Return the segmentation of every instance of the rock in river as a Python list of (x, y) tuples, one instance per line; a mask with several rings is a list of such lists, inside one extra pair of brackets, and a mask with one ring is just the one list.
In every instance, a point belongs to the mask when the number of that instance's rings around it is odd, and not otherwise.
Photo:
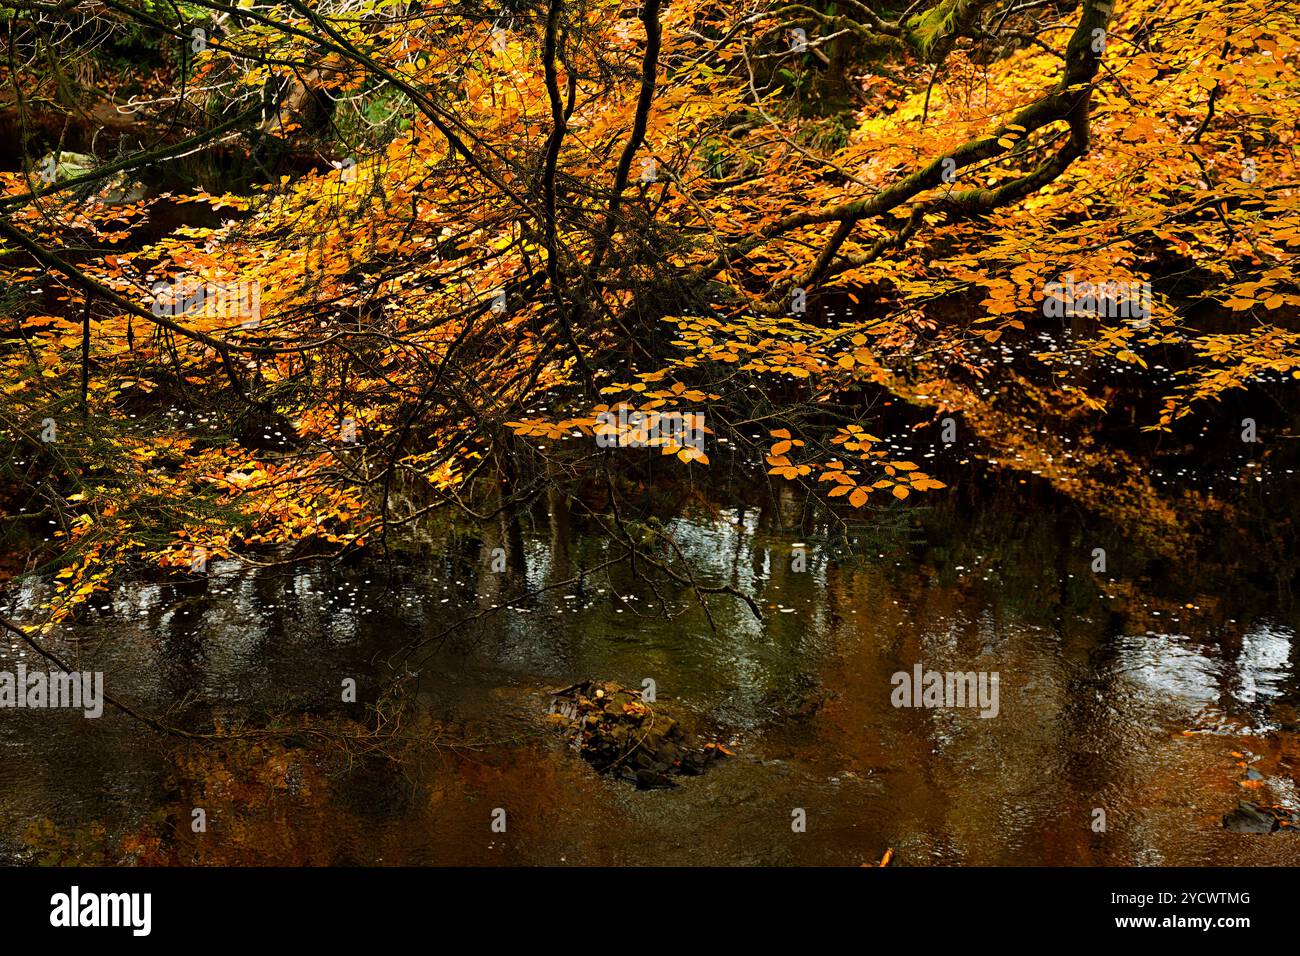
[(549, 720), (564, 731), (584, 759), (600, 773), (609, 773), (634, 783), (641, 789), (674, 787), (673, 776), (701, 774), (710, 762), (731, 753), (718, 743), (699, 736), (690, 717), (661, 700), (645, 702), (640, 693), (611, 681), (585, 681), (553, 693)]
[(1260, 834), (1271, 833), (1280, 829), (1294, 830), (1300, 826), (1300, 813), (1276, 806), (1260, 806), (1247, 801), (1240, 801), (1236, 809), (1222, 817), (1224, 829), (1235, 832)]

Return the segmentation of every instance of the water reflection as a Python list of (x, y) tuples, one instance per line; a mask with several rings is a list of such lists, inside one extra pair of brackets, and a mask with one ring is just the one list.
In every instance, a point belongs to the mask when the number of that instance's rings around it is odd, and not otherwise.
[(1121, 638), (1117, 670), (1127, 679), (1141, 684), (1148, 692), (1183, 702), (1189, 714), (1198, 714), (1220, 705), (1250, 721), (1256, 730), (1268, 728), (1266, 702), (1282, 697), (1294, 683), (1292, 679), (1293, 632), (1267, 622), (1259, 622), (1233, 642), (1209, 643), (1185, 634), (1162, 634), (1149, 631), (1142, 635)]
[[(524, 538), (513, 575), (489, 570), (502, 531), (460, 531), (381, 567), (245, 569), (224, 561), (199, 586), (146, 583), (121, 588), (102, 610), (51, 638), (54, 647), (106, 673), (109, 691), (180, 723), (367, 720), (363, 707), (341, 702), (341, 681), (354, 678), (364, 705), (400, 673), (417, 668), (405, 721), (437, 743), (389, 760), (340, 761), (325, 748), (264, 743), (202, 748), (157, 738), (118, 714), (92, 723), (60, 713), (0, 713), (0, 854), (11, 860), (276, 863), (866, 863), (893, 846), (900, 864), (1300, 863), (1296, 837), (1249, 839), (1223, 831), (1218, 818), (1243, 796), (1241, 760), (1264, 780), (1249, 796), (1295, 801), (1297, 672), (1293, 620), (1232, 603), (1230, 581), (1215, 596), (1135, 583), (1121, 594), (1087, 575), (1087, 555), (1058, 515), (1017, 515), (1006, 526), (952, 513), (919, 514), (916, 525), (841, 535), (828, 528), (779, 528), (780, 510), (744, 510), (669, 525), (676, 544), (714, 584), (729, 584), (755, 597), (765, 620), (727, 596), (712, 598), (713, 630), (689, 593), (624, 566), (572, 582), (574, 572), (609, 559), (609, 542), (570, 528), (562, 502), (546, 503), (560, 518)], [(642, 793), (595, 775), (544, 726), (548, 690), (588, 677), (657, 685), (658, 693), (700, 714), (731, 741), (737, 756), (672, 791)], [(1000, 715), (986, 721), (975, 711), (892, 707), (890, 676), (920, 663), (927, 669), (1000, 673)], [(206, 806), (214, 829), (196, 836), (185, 826), (192, 806)], [(38, 584), (15, 594), (12, 617), (40, 604)], [(486, 813), (508, 807), (509, 833), (492, 834)], [(24, 648), (0, 643), (0, 669), (26, 658)], [(409, 642), (437, 637), (463, 619), (466, 626), (406, 657)], [(521, 589), (554, 586), (531, 600), (505, 607)], [(808, 832), (791, 832), (791, 809), (807, 811)], [(794, 565), (795, 544), (805, 546), (805, 570)], [(1105, 810), (1106, 831), (1094, 829), (1097, 809)], [(1177, 632), (1152, 625), (1177, 618)]]

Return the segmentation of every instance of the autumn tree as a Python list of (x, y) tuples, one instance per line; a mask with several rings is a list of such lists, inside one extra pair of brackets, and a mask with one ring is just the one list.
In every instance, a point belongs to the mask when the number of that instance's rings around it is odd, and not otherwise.
[[(8, 511), (25, 522), (54, 521), (38, 560), (58, 565), (63, 587), (47, 612), (58, 621), (132, 561), (194, 574), (218, 556), (268, 563), (382, 547), (404, 526), (440, 509), (500, 523), (519, 563), (519, 513), (555, 492), (616, 545), (614, 561), (637, 561), (709, 600), (746, 598), (698, 576), (682, 559), (663, 520), (694, 485), (726, 473), (758, 485), (791, 482), (833, 526), (943, 490), (979, 460), (1034, 476), (1172, 554), (1225, 502), (1193, 488), (1160, 489), (1148, 473), (1152, 446), (1117, 445), (1109, 414), (1143, 397), (1139, 434), (1181, 440), (1206, 403), (1297, 370), (1293, 250), (1300, 241), (1294, 178), (1297, 19), (1291, 6), (1266, 0), (842, 3), (562, 0), (503, 6), (351, 0), (276, 3), (5, 0), (5, 83), (25, 165), (4, 174), (0, 216), (7, 323), (3, 348)], [(68, 163), (48, 105), (75, 88), (42, 68), (54, 44), (132, 30), (166, 52), (157, 82), (107, 104), (134, 124), (86, 167)], [(942, 477), (888, 440), (883, 402), (932, 447), (961, 446)], [(249, 187), (236, 191), (213, 178), (187, 185), (197, 159), (238, 156)], [(651, 505), (631, 492), (648, 482), (676, 491)], [(681, 415), (704, 428), (704, 443), (685, 441)], [(187, 224), (165, 231), (156, 224), (189, 210)], [(86, 92), (80, 112), (105, 111)]]

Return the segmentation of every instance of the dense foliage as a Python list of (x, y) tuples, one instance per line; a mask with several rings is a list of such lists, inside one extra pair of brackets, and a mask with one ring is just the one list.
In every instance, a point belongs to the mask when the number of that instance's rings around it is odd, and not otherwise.
[[(671, 576), (690, 577), (635, 487), (647, 479), (684, 486), (719, 476), (800, 486), (837, 522), (944, 493), (980, 461), (1033, 476), (1173, 555), (1231, 495), (1155, 476), (1154, 456), (1205, 439), (1240, 448), (1264, 427), (1272, 390), (1249, 424), (1208, 415), (1220, 399), (1300, 377), (1295, 256), (1300, 238), (1295, 166), (1300, 21), (1281, 0), (918, 1), (914, 3), (543, 0), (491, 9), (474, 2), (359, 0), (164, 4), (148, 0), (3, 0), (5, 131), (20, 147), (0, 182), (3, 506), (32, 558), (7, 574), (57, 565), (61, 587), (44, 616), (59, 621), (132, 561), (189, 574), (220, 555), (265, 562), (382, 546), (404, 525), (442, 507), (506, 522), (546, 490), (573, 498), (609, 535)], [(1234, 480), (1265, 476), (1271, 435)], [(661, 424), (675, 415), (705, 429), (704, 443)]]

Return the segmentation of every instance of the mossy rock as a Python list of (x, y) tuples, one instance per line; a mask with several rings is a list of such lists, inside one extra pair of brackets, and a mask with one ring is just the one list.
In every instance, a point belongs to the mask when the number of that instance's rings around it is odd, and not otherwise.
[(639, 692), (610, 681), (588, 680), (554, 692), (548, 719), (563, 731), (585, 760), (600, 773), (608, 773), (635, 784), (642, 789), (674, 787), (673, 777), (702, 773), (711, 762), (730, 753), (721, 744), (702, 735), (691, 717), (665, 701), (645, 702)]
[(837, 696), (821, 687), (804, 682), (798, 682), (793, 686), (783, 687), (766, 693), (758, 702), (761, 710), (766, 711), (772, 720), (789, 721), (804, 721), (813, 719), (828, 701)]

